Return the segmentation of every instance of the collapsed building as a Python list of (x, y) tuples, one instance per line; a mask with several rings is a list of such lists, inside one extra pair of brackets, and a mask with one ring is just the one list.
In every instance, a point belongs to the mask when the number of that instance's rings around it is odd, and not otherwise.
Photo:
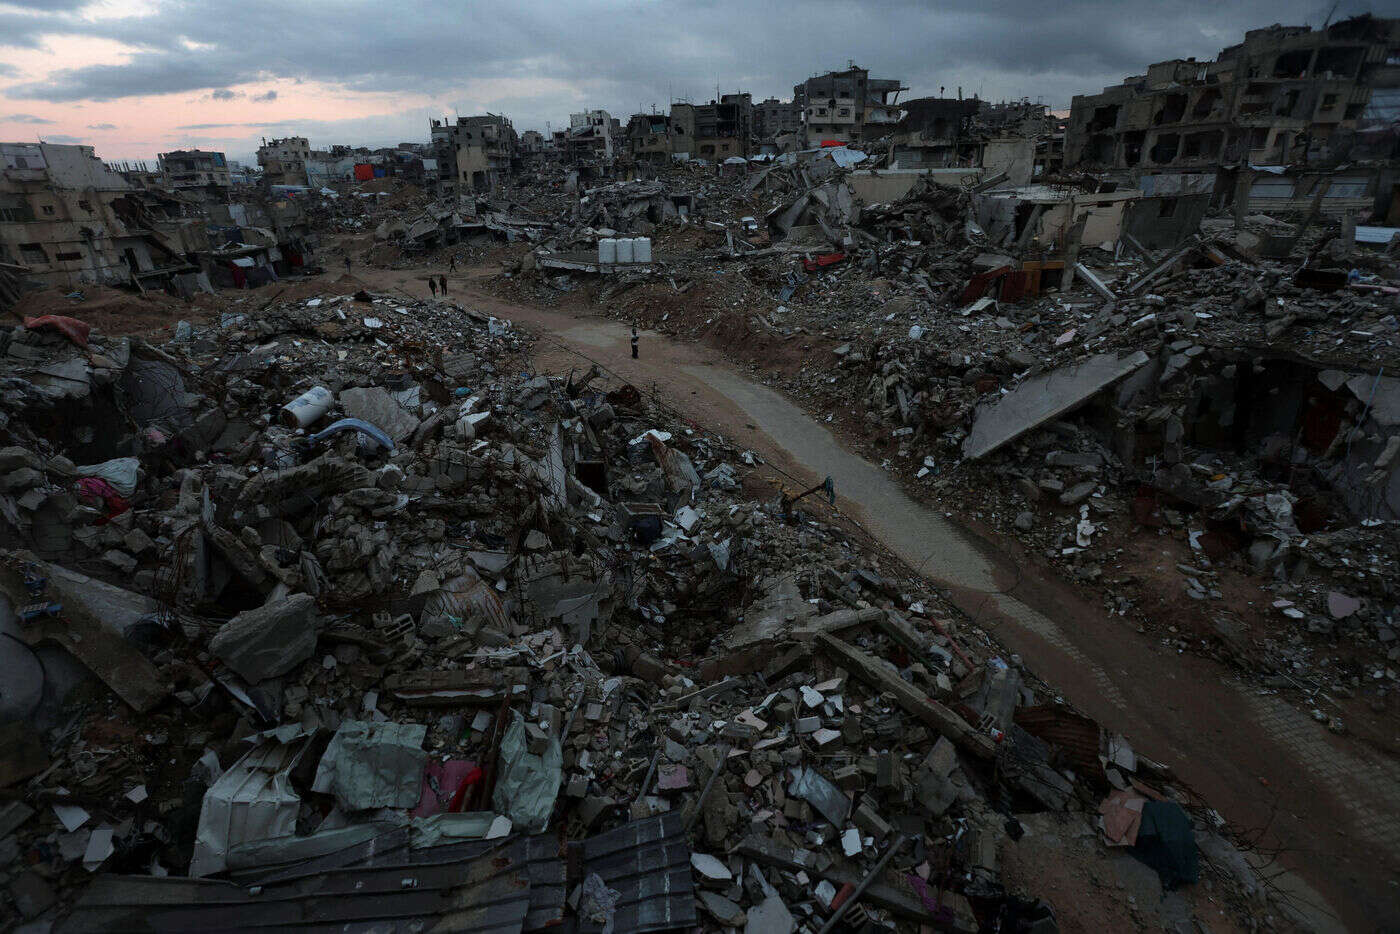
[(179, 150), (160, 154), (158, 158), (162, 187), (169, 190), (193, 189), (198, 190), (208, 190), (212, 200), (226, 199), (231, 182), (228, 163), (223, 152), (192, 150)]
[[(152, 198), (105, 165), (89, 146), (7, 143), (0, 146), (0, 262), (23, 268), (25, 279), (60, 288), (79, 288), (85, 283), (158, 283), (198, 270), (184, 257), (189, 244), (170, 234), (187, 225), (163, 211), (152, 212), (146, 206)], [(178, 203), (178, 199), (155, 196), (153, 200)]]
[(257, 160), (262, 171), (264, 183), (271, 186), (306, 187), (310, 185), (308, 166), (311, 156), (309, 142), (304, 136), (268, 139), (264, 138), (257, 152)]
[[(997, 854), (1069, 825), (1113, 845), (1099, 871), (1162, 891), (1209, 876), (1239, 904), (1262, 904), (1263, 890), (1199, 801), (1123, 738), (1055, 702), (1052, 692), (820, 505), (749, 498), (761, 460), (597, 368), (553, 375), (528, 369), (530, 338), (505, 321), (445, 303), (335, 290), (179, 329), (164, 342), (102, 332), (63, 315), (4, 332), (7, 413), (0, 516), (11, 548), (0, 554), (5, 784), (24, 783), (24, 797), (0, 805), (6, 851), (4, 919), (78, 932), (220, 925), (236, 910), (241, 928), (489, 925), (492, 930), (753, 928), (788, 932), (838, 923), (972, 931), (1022, 921), (1053, 930), (1055, 913), (1030, 876), (1010, 878)], [(96, 431), (117, 408), (131, 419), (125, 431)]]
[[(0, 333), (0, 610), (1, 735), (0, 920), (76, 931), (239, 927), (809, 931), (827, 929), (1056, 930), (1055, 911), (1075, 899), (1016, 862), (1032, 851), (1047, 865), (1086, 859), (1092, 884), (1133, 906), (1106, 927), (1248, 926), (1287, 908), (1231, 841), (1248, 841), (1164, 763), (1073, 708), (1021, 658), (833, 510), (842, 492), (830, 482), (799, 493), (758, 455), (585, 359), (571, 372), (545, 372), (529, 335), (489, 313), (341, 280), (230, 300), (208, 315), (144, 337), (89, 325), (82, 298)], [(541, 306), (574, 301), (629, 322), (718, 343), (837, 429), (918, 497), (1005, 536), (1171, 652), (1215, 655), (1341, 735), (1336, 697), (1386, 708), (1400, 688), (1396, 526), (1400, 521), (1400, 326), (1400, 230), (1334, 216), (1318, 195), (1342, 182), (1327, 169), (1266, 176), (1328, 181), (1223, 206), (1197, 172), (1051, 171), (1057, 127), (1041, 106), (934, 98), (881, 107), (864, 146), (814, 147), (729, 173), (676, 161), (675, 112), (628, 123), (652, 165), (630, 178), (590, 183), (617, 136), (616, 120), (594, 111), (550, 144), (578, 165), (514, 167), (472, 153), (452, 165), (450, 199), (373, 174), (354, 198), (244, 197), (208, 209), (215, 244), (198, 258), (234, 286), (288, 274), (298, 243), (334, 231), (346, 261), (439, 274), (468, 247), (502, 271), (477, 286)], [(195, 200), (172, 195), (114, 200), (130, 229), (180, 223)], [(1123, 569), (1135, 544), (1154, 551), (1155, 576)], [(647, 261), (603, 262), (606, 249), (641, 241)], [(16, 298), (14, 264), (0, 256), (0, 303)], [(1359, 215), (1372, 192), (1337, 189)], [(1172, 609), (1144, 610), (1150, 584)]]

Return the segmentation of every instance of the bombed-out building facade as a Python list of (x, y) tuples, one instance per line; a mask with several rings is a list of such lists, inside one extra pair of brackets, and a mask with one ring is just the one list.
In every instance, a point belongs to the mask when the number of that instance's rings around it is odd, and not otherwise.
[(1153, 64), (1146, 71), (1100, 93), (1074, 96), (1064, 140), (1064, 166), (1071, 169), (1105, 172), (1128, 183), (1163, 174), (1200, 177), (1153, 183), (1221, 205), (1232, 202), (1237, 190), (1272, 209), (1306, 210), (1324, 176), (1328, 187), (1321, 194), (1321, 210), (1333, 213), (1364, 207), (1393, 223), (1394, 175), (1383, 167), (1399, 155), (1396, 116), (1400, 108), (1400, 21), (1364, 15), (1320, 28), (1276, 25), (1247, 32), (1243, 42), (1222, 50), (1214, 60), (1177, 59)]

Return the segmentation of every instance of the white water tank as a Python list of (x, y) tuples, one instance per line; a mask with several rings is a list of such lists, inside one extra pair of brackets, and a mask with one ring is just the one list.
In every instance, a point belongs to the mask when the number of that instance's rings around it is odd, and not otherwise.
[(335, 399), (331, 390), (325, 387), (317, 386), (307, 391), (281, 408), (280, 417), (281, 423), (290, 428), (304, 428), (314, 423), (326, 414)]
[(634, 261), (638, 263), (650, 263), (652, 260), (652, 243), (650, 237), (643, 237), (634, 239)]
[(617, 262), (617, 248), (618, 240), (611, 238), (603, 238), (598, 241), (598, 262), (601, 264), (612, 264)]
[(634, 262), (634, 240), (630, 238), (620, 238), (616, 240), (617, 248), (617, 257), (616, 261), (619, 263), (630, 263)]

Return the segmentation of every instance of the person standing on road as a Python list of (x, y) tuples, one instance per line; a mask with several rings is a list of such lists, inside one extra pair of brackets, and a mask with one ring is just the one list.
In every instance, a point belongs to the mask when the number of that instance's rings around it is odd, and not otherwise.
[(428, 284), (433, 297), (436, 298), (437, 294), (437, 287), (436, 280), (430, 275), (428, 278)]
[(348, 254), (345, 258), (346, 275), (351, 275), (351, 260)]
[(450, 258), (450, 264), (449, 271), (455, 272), (456, 268), (457, 260), (456, 254), (453, 254)]
[(447, 279), (445, 275), (439, 275), (439, 287), (443, 296), (446, 296), (448, 291), (447, 286)]
[(634, 325), (631, 330), (631, 354), (633, 359), (638, 359), (638, 345), (639, 341), (638, 332), (636, 326)]

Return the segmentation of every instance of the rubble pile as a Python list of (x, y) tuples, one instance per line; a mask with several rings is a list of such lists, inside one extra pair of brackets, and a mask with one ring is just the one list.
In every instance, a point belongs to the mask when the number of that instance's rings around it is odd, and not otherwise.
[(761, 460), (595, 369), (548, 376), (531, 366), (529, 339), (506, 322), (458, 306), (362, 292), (276, 304), (177, 329), (166, 343), (106, 335), (76, 319), (53, 315), (4, 332), (0, 466), (0, 586), (10, 606), (0, 643), (6, 747), (0, 809), (0, 918), (77, 931), (222, 925), (235, 909), (244, 928), (381, 924), (540, 930), (568, 920), (590, 930), (724, 929), (786, 931), (924, 924), (945, 931), (1055, 923), (1033, 880), (1003, 880), (997, 855), (1047, 815), (1138, 856), (1168, 889), (1211, 872), (1215, 898), (1248, 913), (1264, 897), (1254, 881), (1196, 852), (1231, 853), (1216, 816), (1122, 739), (1068, 709), (980, 630), (952, 619), (945, 606), (824, 505), (769, 488)]
[[(838, 420), (887, 466), (926, 494), (966, 504), (974, 519), (1020, 539), (1074, 580), (1101, 588), (1106, 608), (1147, 623), (1130, 575), (1114, 573), (1120, 548), (1137, 528), (1181, 540), (1181, 591), (1212, 618), (1204, 633), (1172, 635), (1179, 648), (1220, 654), (1276, 682), (1283, 673), (1319, 689), (1364, 690), (1380, 705), (1400, 675), (1394, 631), (1395, 596), (1385, 574), (1400, 558), (1393, 531), (1400, 507), (1394, 484), (1397, 437), (1388, 414), (1400, 321), (1400, 267), (1393, 248), (1362, 250), (1334, 223), (1283, 223), (1264, 215), (1207, 219), (1200, 232), (1167, 251), (1142, 250), (1131, 237), (1056, 251), (1032, 234), (977, 223), (998, 180), (956, 188), (922, 176), (895, 202), (864, 205), (848, 183), (852, 165), (839, 149), (734, 177), (708, 176), (698, 213), (663, 217), (656, 223), (657, 263), (589, 281), (520, 263), (496, 284), (506, 293), (548, 304), (577, 291), (615, 316), (680, 336), (714, 339), (759, 364), (776, 360), (786, 345), (797, 362), (762, 374), (821, 417)], [(1222, 565), (1263, 585), (1259, 613), (1232, 606), (1214, 580)], [(1333, 594), (1363, 601), (1360, 610), (1338, 617), (1326, 607)], [(613, 185), (617, 192), (652, 192), (658, 183)], [(1011, 429), (989, 446), (978, 438), (985, 428)], [(1049, 390), (1054, 410), (1034, 409)], [(576, 229), (574, 247), (597, 233)], [(1076, 375), (1100, 365), (1106, 378)]]

